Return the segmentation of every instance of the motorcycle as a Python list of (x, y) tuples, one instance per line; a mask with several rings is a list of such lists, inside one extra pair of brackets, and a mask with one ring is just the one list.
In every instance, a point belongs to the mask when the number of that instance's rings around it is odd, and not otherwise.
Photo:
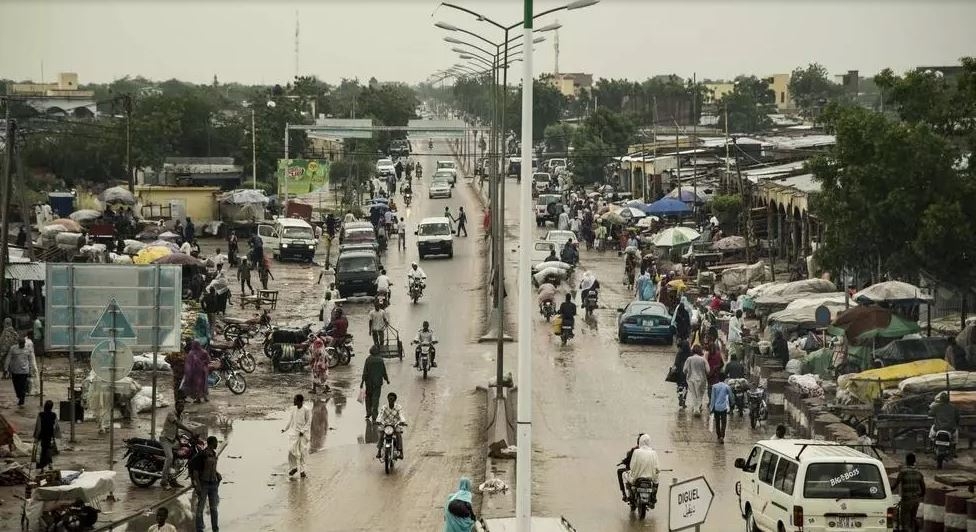
[(288, 327), (272, 327), (265, 333), (265, 337), (263, 343), (263, 349), (264, 353), (268, 358), (272, 358), (271, 351), (272, 347), (278, 344), (297, 344), (305, 342), (311, 333), (312, 324), (300, 328)]
[(583, 300), (583, 305), (586, 318), (592, 317), (593, 312), (597, 307), (598, 298), (598, 294), (596, 290), (590, 290), (586, 292), (586, 295)]
[(574, 334), (572, 325), (568, 325), (562, 324), (560, 332), (561, 345), (565, 346), (569, 339), (573, 338)]
[[(125, 448), (124, 457), (130, 479), (136, 486), (144, 488), (149, 487), (162, 477), (165, 458), (161, 441), (144, 438), (131, 438), (123, 440)], [(173, 451), (173, 467), (174, 473), (171, 478), (176, 479), (185, 471), (190, 460), (205, 448), (205, 442), (196, 435), (181, 434)]]
[(750, 426), (754, 429), (757, 427), (759, 422), (768, 419), (768, 412), (765, 387), (761, 385), (756, 388), (746, 391), (746, 397), (749, 409)]
[(260, 316), (256, 316), (249, 318), (235, 318), (224, 316), (220, 318), (217, 322), (222, 324), (223, 328), (221, 332), (225, 339), (229, 341), (235, 338), (243, 338), (246, 344), (250, 339), (266, 331), (271, 325), (271, 318), (268, 310), (264, 310)]
[(686, 401), (688, 393), (688, 388), (686, 384), (682, 386), (678, 387), (677, 392), (679, 408), (686, 408)]
[(744, 416), (744, 412), (748, 402), (747, 393), (750, 388), (749, 383), (747, 379), (729, 379), (727, 382), (731, 389), (733, 396), (733, 410), (738, 410), (740, 418)]
[(256, 362), (254, 358), (245, 348), (246, 341), (243, 337), (239, 336), (232, 339), (229, 344), (221, 344), (214, 342), (211, 343), (210, 350), (212, 358), (221, 358), (224, 352), (230, 351), (230, 357), (238, 368), (247, 373), (253, 373), (256, 368)]
[(222, 351), (215, 348), (211, 350), (211, 356), (217, 359), (217, 368), (210, 372), (209, 379), (211, 388), (217, 386), (221, 381), (225, 382), (229, 390), (236, 395), (242, 394), (246, 391), (247, 385), (245, 377), (241, 372), (235, 360), (231, 357), (231, 353), (227, 351)]
[(540, 312), (548, 323), (556, 313), (553, 301), (544, 301), (540, 307)]
[(948, 460), (956, 457), (956, 446), (952, 432), (945, 430), (937, 430), (931, 440), (932, 448), (937, 465), (937, 469), (942, 469), (943, 463)]
[(389, 292), (383, 291), (378, 291), (375, 297), (376, 301), (378, 302), (381, 309), (385, 309), (389, 306), (389, 302), (390, 296)]
[(628, 503), (632, 512), (636, 510), (640, 519), (644, 519), (648, 509), (654, 509), (657, 499), (658, 483), (652, 479), (646, 478), (639, 478), (626, 484)]
[(417, 303), (420, 297), (422, 297), (425, 284), (423, 280), (419, 278), (413, 278), (410, 285), (409, 290), (409, 295), (413, 302), (413, 303)]
[(353, 336), (347, 334), (344, 338), (336, 340), (327, 349), (327, 364), (330, 369), (340, 365), (348, 365), (354, 355), (352, 344)]
[[(419, 363), (418, 370), (422, 372), (424, 380), (427, 378), (429, 370), (433, 367), (431, 364), (431, 359), (435, 353), (433, 345), (437, 343), (436, 340), (432, 342), (420, 342), (417, 348), (419, 352)], [(414, 345), (419, 343), (413, 340)]]
[(405, 206), (409, 207), (411, 203), (412, 195), (411, 193), (404, 193), (404, 202)]
[(433, 149), (433, 142), (431, 141), (428, 142), (428, 147), (429, 149)]
[[(386, 474), (390, 474), (393, 470), (395, 461), (402, 459), (402, 450), (398, 448), (398, 442), (402, 446), (402, 429), (393, 425), (385, 425), (381, 437), (383, 438), (381, 459), (384, 464), (384, 469)], [(400, 426), (407, 426), (403, 422)]]

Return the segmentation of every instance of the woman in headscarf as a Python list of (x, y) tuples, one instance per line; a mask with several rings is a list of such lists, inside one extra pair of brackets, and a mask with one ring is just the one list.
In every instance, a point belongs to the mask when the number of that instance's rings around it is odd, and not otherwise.
[(321, 337), (316, 337), (311, 346), (311, 358), (312, 394), (317, 394), (320, 386), (324, 392), (328, 392), (329, 388), (327, 381), (329, 372), (328, 369), (328, 357), (326, 349), (326, 344)]
[(724, 360), (718, 342), (714, 340), (709, 336), (705, 349), (706, 358), (709, 367), (708, 380), (709, 387), (721, 380), (721, 371), (724, 364)]
[(208, 317), (203, 313), (198, 314), (198, 315), (193, 328), (194, 341), (204, 347), (209, 345), (212, 338), (210, 323)]
[(14, 329), (12, 319), (8, 317), (4, 319), (2, 332), (0, 332), (0, 363), (3, 363), (0, 367), (5, 368), (8, 355), (10, 348), (18, 344), (18, 332)]
[(686, 338), (678, 341), (678, 350), (675, 357), (673, 365), (675, 369), (675, 382), (679, 398), (679, 408), (685, 408), (685, 398), (681, 392), (686, 389), (688, 385), (684, 369), (685, 363), (692, 353)]
[(202, 347), (199, 341), (195, 340), (191, 344), (190, 349), (185, 361), (183, 382), (181, 388), (186, 397), (194, 399), (194, 402), (199, 403), (201, 399), (208, 401), (208, 384), (207, 377), (211, 360), (208, 351)]
[(465, 476), (460, 479), (458, 490), (449, 497), (445, 509), (445, 525), (444, 532), (471, 532), (474, 528), (476, 517), (472, 505), (471, 481)]
[(680, 301), (673, 316), (672, 323), (676, 331), (676, 336), (679, 341), (685, 341), (689, 338), (691, 327), (691, 316), (689, 310), (690, 304), (685, 296), (682, 296)]
[(653, 301), (655, 294), (655, 289), (654, 284), (648, 271), (642, 269), (641, 273), (636, 280), (635, 285), (635, 294), (636, 298), (642, 301)]

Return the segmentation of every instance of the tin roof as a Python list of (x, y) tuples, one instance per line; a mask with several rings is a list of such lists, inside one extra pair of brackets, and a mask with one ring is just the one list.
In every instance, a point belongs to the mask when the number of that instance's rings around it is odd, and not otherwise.
[(25, 281), (44, 281), (46, 272), (46, 264), (37, 262), (30, 262), (26, 263), (14, 263), (6, 265), (5, 278), (7, 279)]

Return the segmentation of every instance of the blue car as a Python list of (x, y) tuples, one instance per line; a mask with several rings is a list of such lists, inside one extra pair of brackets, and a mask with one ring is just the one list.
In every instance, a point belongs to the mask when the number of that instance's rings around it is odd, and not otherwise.
[(673, 343), (673, 337), (674, 333), (671, 327), (671, 316), (666, 306), (660, 302), (635, 300), (622, 308), (618, 308), (618, 339), (620, 343), (626, 343), (631, 340), (660, 340), (669, 344)]

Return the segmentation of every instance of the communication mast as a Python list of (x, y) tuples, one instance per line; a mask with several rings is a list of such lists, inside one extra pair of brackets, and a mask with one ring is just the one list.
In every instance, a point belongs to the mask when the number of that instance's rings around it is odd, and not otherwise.
[[(558, 77), (559, 71), (559, 31), (557, 28), (554, 33), (554, 54), (555, 58), (554, 73), (556, 77)], [(558, 19), (554, 22), (558, 27)]]
[(295, 32), (295, 42), (294, 47), (295, 59), (294, 57), (295, 65), (295, 72), (294, 74), (296, 78), (299, 76), (299, 54), (300, 32), (299, 17), (299, 13), (296, 9)]

